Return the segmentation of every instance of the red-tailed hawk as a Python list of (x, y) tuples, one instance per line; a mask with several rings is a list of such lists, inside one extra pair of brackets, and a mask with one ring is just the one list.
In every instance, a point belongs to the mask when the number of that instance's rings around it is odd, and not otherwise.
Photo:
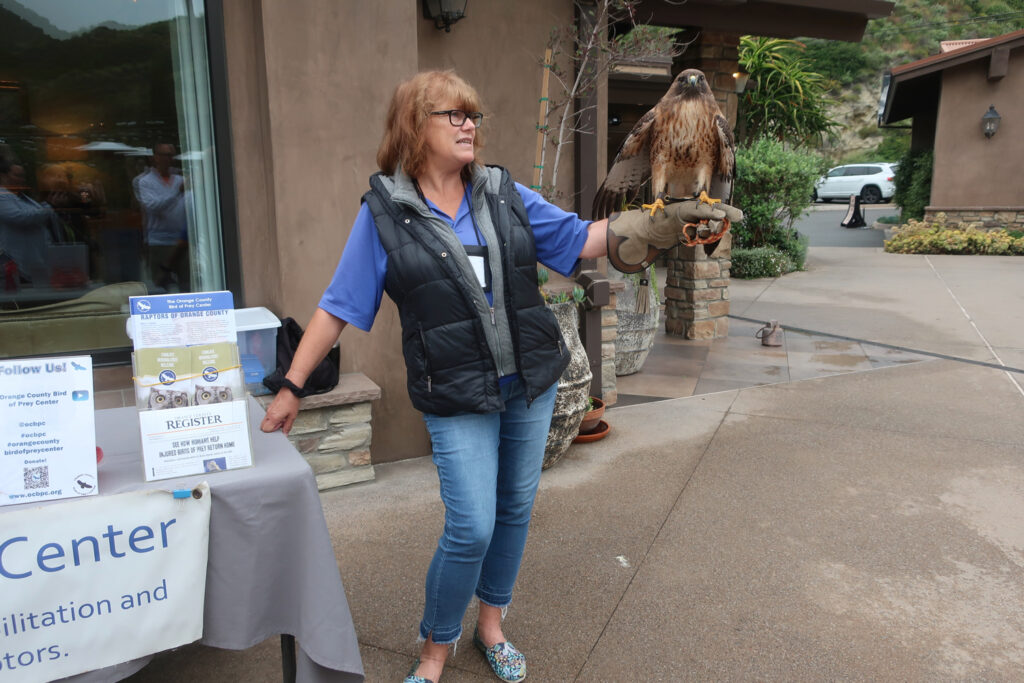
[(664, 206), (661, 199), (698, 197), (707, 202), (730, 201), (735, 164), (735, 143), (727, 119), (722, 115), (703, 73), (696, 69), (687, 69), (679, 74), (656, 106), (644, 115), (625, 139), (607, 176), (596, 194), (593, 208), (594, 220), (603, 218), (622, 208), (623, 201), (632, 201), (645, 181), (650, 178), (655, 204), (643, 206), (653, 213)]

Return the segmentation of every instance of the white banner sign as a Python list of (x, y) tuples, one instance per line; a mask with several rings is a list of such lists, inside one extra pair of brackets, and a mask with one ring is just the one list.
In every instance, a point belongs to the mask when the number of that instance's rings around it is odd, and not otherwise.
[(31, 503), (60, 498), (94, 495), (97, 489), (92, 363), (91, 356), (26, 359), (0, 361), (0, 505)]
[(47, 681), (112, 665), (198, 640), (202, 637), (211, 498), (205, 481), (184, 498), (176, 498), (168, 491), (146, 491), (86, 499), (54, 505), (0, 513), (0, 679), (29, 683)]

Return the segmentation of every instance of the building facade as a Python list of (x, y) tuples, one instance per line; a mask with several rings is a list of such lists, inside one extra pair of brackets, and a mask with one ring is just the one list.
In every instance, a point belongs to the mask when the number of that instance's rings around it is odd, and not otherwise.
[[(934, 151), (934, 158), (930, 200), (925, 212), (928, 220), (943, 212), (949, 220), (979, 223), (987, 227), (1024, 228), (1024, 185), (1016, 179), (1019, 174), (1019, 160), (1024, 153), (1024, 138), (1021, 134), (1021, 120), (1024, 115), (1024, 30), (981, 41), (973, 41), (956, 49), (892, 68), (881, 104), (879, 123), (892, 124), (912, 117), (912, 149)], [(994, 135), (986, 136), (982, 121), (992, 107), (1000, 115), (1000, 125)]]
[[(594, 3), (568, 0), (469, 0), (465, 17), (446, 31), (438, 29), (417, 0), (271, 2), (267, 0), (168, 0), (136, 3), (107, 0), (0, 0), (0, 198), (20, 219), (0, 213), (0, 243), (4, 288), (0, 302), (0, 357), (90, 352), (98, 365), (96, 387), (108, 405), (130, 393), (131, 376), (124, 325), (126, 299), (131, 294), (230, 289), (238, 306), (262, 306), (306, 324), (335, 268), (372, 172), (389, 96), (398, 82), (425, 68), (454, 68), (478, 89), (485, 105), (483, 161), (505, 166), (526, 185), (533, 173), (544, 50), (553, 29), (570, 27)], [(870, 18), (888, 15), (892, 2), (847, 0), (838, 8), (824, 0), (694, 0), (690, 3), (640, 2), (637, 20), (707, 32), (703, 44), (728, 55), (712, 68), (725, 108), (734, 110), (727, 70), (733, 68), (728, 44), (758, 27), (772, 35), (815, 35), (856, 41)], [(374, 403), (373, 461), (378, 462), (428, 454), (426, 431), (406, 395), (397, 311), (387, 298), (370, 334), (349, 327), (341, 336), (342, 372), (362, 372), (381, 388), (381, 398)], [(578, 136), (561, 158), (557, 191), (565, 208), (587, 207), (607, 164), (608, 88), (603, 82), (581, 107), (590, 112), (590, 133)], [(686, 65), (711, 67), (691, 52)]]

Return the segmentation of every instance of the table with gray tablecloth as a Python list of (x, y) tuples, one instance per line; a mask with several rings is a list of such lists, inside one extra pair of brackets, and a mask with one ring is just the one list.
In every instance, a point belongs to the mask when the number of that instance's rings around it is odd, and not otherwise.
[[(290, 634), (296, 638), (297, 680), (301, 682), (346, 683), (363, 680), (363, 670), (354, 629), (312, 471), (282, 433), (264, 434), (257, 429), (264, 412), (251, 397), (248, 406), (254, 467), (151, 482), (144, 482), (138, 414), (134, 407), (96, 411), (96, 439), (105, 454), (97, 472), (101, 496), (147, 489), (188, 489), (205, 480), (209, 483), (212, 501), (202, 645), (235, 650), (247, 649), (277, 634)], [(149, 657), (63, 679), (74, 683), (117, 681), (138, 671), (149, 661)], [(74, 500), (51, 503), (74, 506)]]

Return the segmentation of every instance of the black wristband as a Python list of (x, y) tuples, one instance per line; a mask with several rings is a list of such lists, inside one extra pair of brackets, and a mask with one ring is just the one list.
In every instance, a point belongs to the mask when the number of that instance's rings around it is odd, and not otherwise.
[(290, 380), (283, 376), (280, 381), (281, 387), (289, 389), (297, 398), (302, 398), (309, 394), (303, 388), (296, 385)]

